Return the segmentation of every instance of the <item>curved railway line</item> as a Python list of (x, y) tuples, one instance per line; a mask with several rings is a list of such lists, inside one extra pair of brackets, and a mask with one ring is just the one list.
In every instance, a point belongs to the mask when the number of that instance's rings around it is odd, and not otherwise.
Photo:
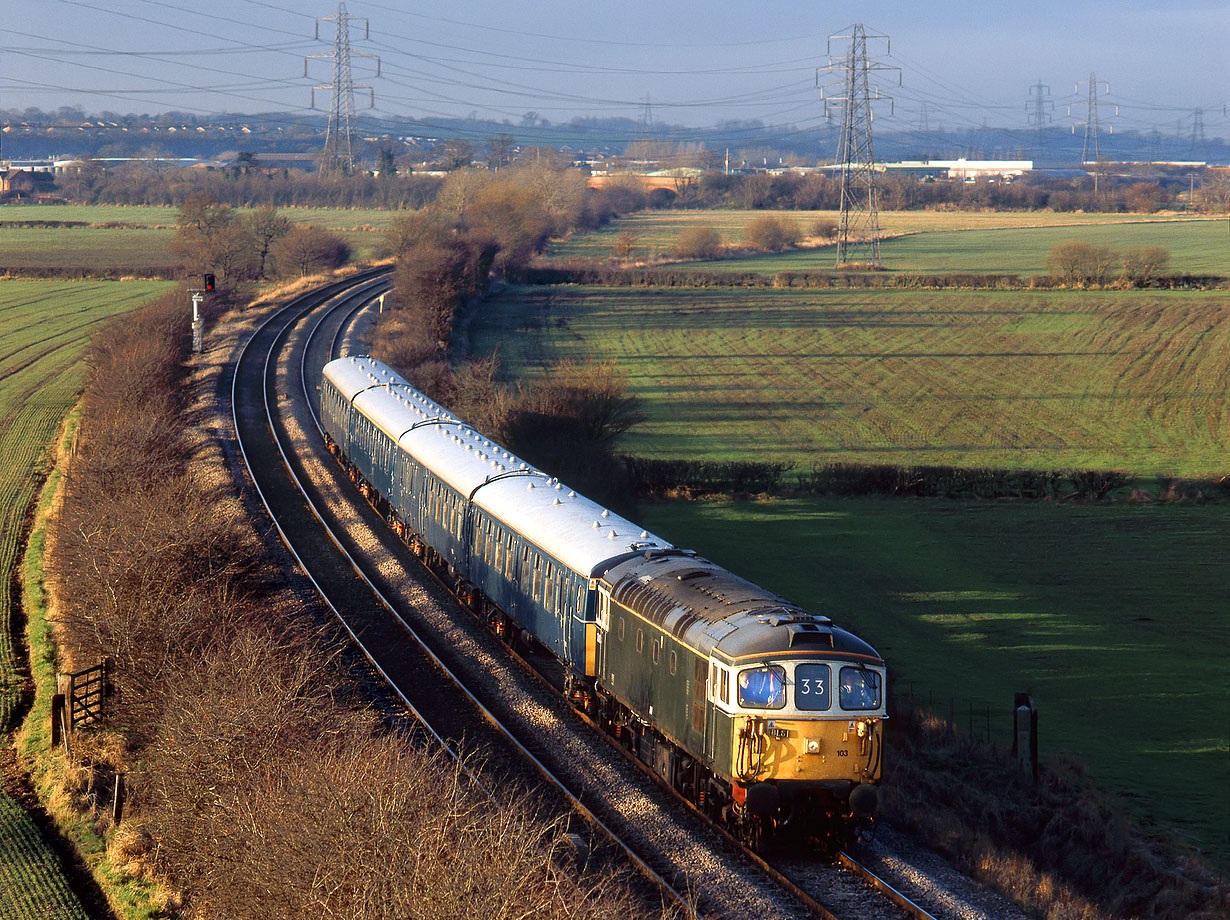
[[(576, 815), (569, 836), (592, 865), (634, 864), (656, 893), (645, 900), (696, 917), (737, 917), (928, 918), (932, 915), (844, 853), (839, 864), (792, 859), (787, 869), (748, 852), (698, 814), (685, 809), (632, 759), (611, 754), (617, 748), (583, 721), (558, 692), (549, 692), (550, 677), (519, 666), (495, 638), (462, 610), (365, 502), (326, 451), (315, 424), (316, 382), (323, 364), (338, 353), (356, 315), (388, 288), (388, 272), (370, 271), (303, 295), (264, 319), (219, 385), (228, 391), (239, 449), (258, 501), (302, 572), (353, 642), (423, 730), (451, 754), (481, 761), (484, 781), (495, 788), (548, 789), (542, 796), (556, 813)], [(959, 909), (947, 913), (965, 918), (980, 915)]]

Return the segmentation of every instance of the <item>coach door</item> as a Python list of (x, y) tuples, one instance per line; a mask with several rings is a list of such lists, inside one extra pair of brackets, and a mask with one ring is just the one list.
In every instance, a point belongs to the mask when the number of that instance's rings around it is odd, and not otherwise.
[(719, 719), (726, 720), (726, 716), (722, 712), (720, 707), (729, 707), (730, 701), (732, 676), (730, 670), (716, 660), (711, 658), (708, 663), (709, 678), (707, 688), (708, 704), (706, 708), (706, 722), (704, 754), (712, 761), (718, 757), (717, 744)]
[(594, 644), (594, 673), (600, 677), (606, 673), (605, 666), (605, 649), (606, 637), (610, 627), (610, 595), (603, 584), (599, 582), (597, 593), (597, 601), (596, 624)]

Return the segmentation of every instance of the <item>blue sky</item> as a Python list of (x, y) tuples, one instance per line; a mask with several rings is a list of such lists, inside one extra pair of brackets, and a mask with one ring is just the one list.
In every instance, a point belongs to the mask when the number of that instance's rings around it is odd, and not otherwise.
[[(354, 79), (375, 88), (376, 114), (433, 118), (470, 115), (518, 123), (530, 112), (555, 122), (586, 115), (644, 118), (647, 96), (653, 120), (700, 126), (733, 119), (805, 126), (823, 119), (815, 73), (827, 63), (826, 37), (859, 22), (892, 38), (869, 45), (879, 61), (902, 69), (880, 73), (882, 90), (895, 98), (876, 112), (884, 124), (916, 129), (925, 117), (929, 127), (1025, 127), (1028, 89), (1039, 80), (1050, 88), (1055, 124), (1068, 124), (1084, 115), (1082, 106), (1067, 114), (1068, 102), (1083, 102), (1090, 73), (1110, 84), (1100, 118), (1122, 130), (1188, 131), (1198, 106), (1209, 136), (1230, 136), (1224, 105), (1230, 102), (1230, 2), (1032, 2), (1027, 4), (917, 3), (710, 3), (634, 0), (603, 4), (510, 0), (427, 5), (390, 0), (349, 0), (348, 12), (371, 22), (367, 41), (362, 20), (351, 23), (353, 49), (381, 56), (380, 78), (371, 59), (354, 58)], [(337, 0), (213, 0), (0, 0), (0, 109), (78, 105), (89, 111), (306, 112), (313, 84), (332, 80), (329, 61), (313, 60), (305, 80), (303, 56), (332, 50), (333, 22), (320, 23), (321, 42), (313, 41), (317, 18), (336, 15)], [(328, 93), (317, 91), (317, 108), (328, 106)], [(360, 111), (371, 101), (365, 90), (356, 99)]]

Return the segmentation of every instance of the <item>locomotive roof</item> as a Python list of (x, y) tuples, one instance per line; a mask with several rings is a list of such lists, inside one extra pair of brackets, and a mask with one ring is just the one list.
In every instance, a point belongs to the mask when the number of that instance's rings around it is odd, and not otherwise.
[(714, 649), (730, 658), (819, 652), (882, 661), (874, 649), (855, 635), (834, 625), (828, 618), (808, 612), (772, 592), (690, 552), (677, 550), (661, 552), (648, 551), (616, 564), (602, 578), (610, 586), (613, 599), (655, 623), (686, 644), (708, 656)]
[(570, 568), (587, 576), (597, 575), (613, 559), (638, 551), (670, 548), (670, 544), (572, 490), (504, 449), (422, 394), (384, 364), (367, 357), (347, 357), (326, 363), (324, 374), (352, 404), (412, 456), (460, 493)]

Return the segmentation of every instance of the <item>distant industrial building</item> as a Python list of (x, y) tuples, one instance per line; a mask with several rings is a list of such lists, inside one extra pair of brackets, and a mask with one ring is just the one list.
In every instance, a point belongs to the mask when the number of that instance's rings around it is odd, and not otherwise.
[(876, 164), (887, 171), (904, 171), (920, 175), (955, 180), (970, 180), (993, 177), (1003, 179), (1015, 178), (1033, 170), (1033, 160), (968, 160), (963, 157), (952, 160), (921, 160)]

